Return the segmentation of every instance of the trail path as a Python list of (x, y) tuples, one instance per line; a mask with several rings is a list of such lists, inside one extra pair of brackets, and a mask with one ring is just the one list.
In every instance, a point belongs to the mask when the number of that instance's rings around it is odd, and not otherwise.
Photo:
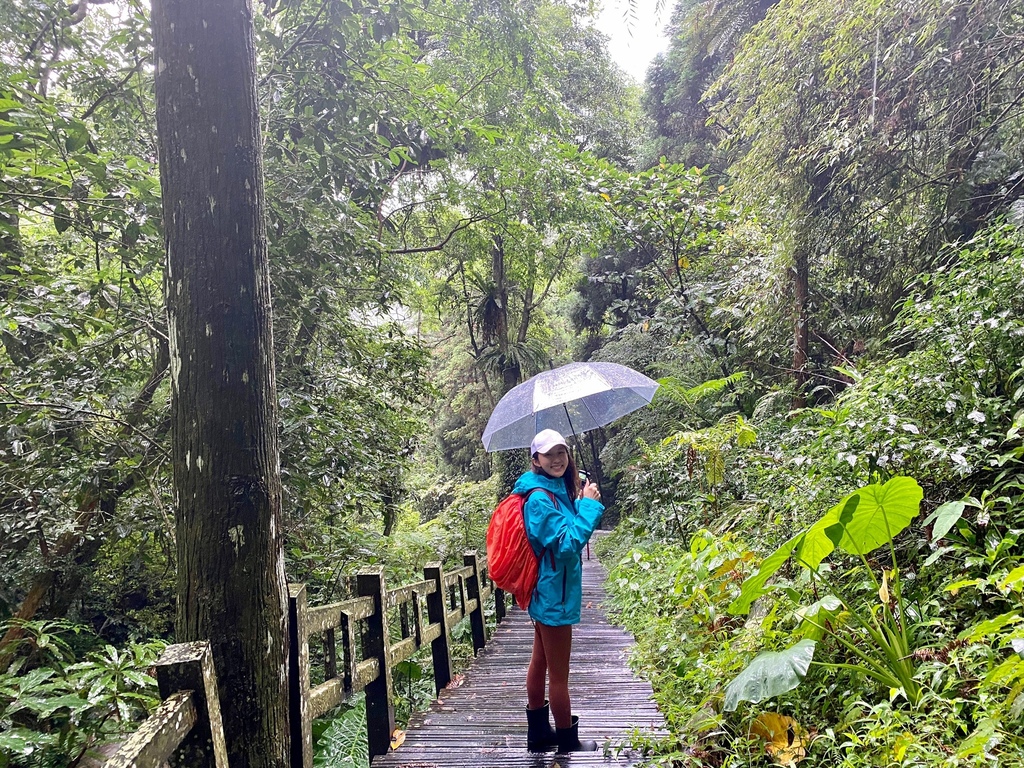
[(417, 714), (409, 724), (404, 744), (397, 750), (374, 759), (372, 768), (553, 768), (557, 766), (624, 766), (639, 763), (639, 756), (621, 749), (633, 728), (650, 733), (664, 733), (664, 719), (652, 700), (650, 684), (635, 677), (628, 668), (625, 653), (634, 640), (628, 632), (609, 623), (603, 604), (607, 597), (603, 587), (606, 571), (595, 558), (584, 561), (582, 622), (574, 628), (570, 686), (574, 713), (580, 717), (580, 734), (608, 747), (597, 752), (556, 755), (553, 751), (534, 755), (526, 750), (525, 690), (524, 683), (533, 640), (533, 625), (525, 612), (513, 607), (457, 686), (446, 689), (428, 711)]

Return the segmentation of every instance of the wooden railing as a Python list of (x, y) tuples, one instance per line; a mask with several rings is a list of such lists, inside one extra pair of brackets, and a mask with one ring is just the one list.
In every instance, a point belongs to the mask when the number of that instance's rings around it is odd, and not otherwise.
[(212, 656), (208, 641), (169, 645), (155, 664), (155, 675), (163, 702), (157, 709), (105, 764), (106, 768), (157, 768), (174, 756), (176, 765), (213, 765), (217, 768), (228, 768), (228, 763)]
[[(450, 648), (451, 630), (468, 615), (475, 653), (485, 646), (484, 600), (493, 597), (499, 623), (505, 614), (505, 595), (488, 579), (486, 560), (473, 551), (465, 553), (463, 567), (447, 572), (436, 562), (425, 567), (423, 581), (387, 590), (381, 570), (357, 574), (357, 597), (323, 606), (308, 606), (305, 584), (289, 585), (290, 711), (293, 768), (312, 767), (312, 722), (361, 690), (365, 693), (370, 758), (387, 752), (395, 725), (392, 668), (410, 657), (418, 650), (430, 643), (435, 689), (438, 693), (451, 681), (452, 671)], [(323, 637), (325, 681), (311, 688), (309, 668), (309, 643), (316, 636)]]
[[(312, 768), (312, 722), (362, 690), (365, 694), (369, 752), (371, 759), (388, 751), (395, 724), (392, 668), (430, 643), (435, 689), (439, 693), (452, 679), (451, 630), (468, 616), (475, 654), (485, 646), (484, 602), (493, 597), (498, 622), (505, 616), (505, 595), (488, 577), (486, 558), (466, 551), (462, 567), (446, 572), (439, 562), (427, 565), (422, 581), (387, 590), (381, 569), (357, 574), (356, 597), (327, 605), (309, 606), (305, 584), (289, 584), (289, 709), (292, 768)], [(105, 768), (156, 768), (173, 756), (172, 765), (228, 767), (212, 654), (206, 641), (168, 646), (157, 663), (156, 676), (163, 703), (105, 764)], [(325, 681), (315, 686), (310, 685), (309, 641), (318, 636), (323, 643)]]

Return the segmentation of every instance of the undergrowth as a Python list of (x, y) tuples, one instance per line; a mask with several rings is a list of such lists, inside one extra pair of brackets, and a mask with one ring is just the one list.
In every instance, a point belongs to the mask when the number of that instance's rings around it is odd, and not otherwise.
[[(916, 282), (889, 340), (895, 355), (843, 369), (848, 389), (795, 412), (782, 409), (771, 392), (749, 413), (722, 411), (717, 426), (693, 428), (684, 423), (662, 440), (646, 442), (618, 479), (622, 522), (601, 544), (615, 613), (637, 638), (630, 663), (652, 682), (672, 737), (643, 745), (655, 764), (677, 766), (795, 765), (802, 761), (829, 766), (1024, 766), (1024, 615), (1021, 602), (1024, 572), (1024, 246), (1017, 230), (996, 228), (946, 256), (945, 265)], [(857, 504), (895, 487), (917, 487), (921, 488), (903, 523), (862, 551), (850, 546)], [(823, 515), (833, 523), (818, 534), (832, 556), (805, 558), (801, 536)], [(753, 664), (769, 683), (753, 694), (732, 684)], [(888, 501), (874, 523), (890, 525)]]

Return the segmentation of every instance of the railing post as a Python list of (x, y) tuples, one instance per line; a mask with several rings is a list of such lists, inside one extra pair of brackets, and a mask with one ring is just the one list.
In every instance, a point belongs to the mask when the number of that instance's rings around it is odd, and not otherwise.
[(343, 688), (346, 693), (351, 693), (353, 689), (357, 661), (356, 656), (355, 634), (358, 622), (352, 620), (348, 612), (341, 611), (341, 621), (339, 626), (342, 642), (343, 674), (342, 672)]
[(386, 592), (382, 569), (374, 572), (360, 573), (357, 577), (357, 595), (373, 597), (375, 613), (366, 619), (367, 631), (363, 645), (363, 652), (366, 658), (377, 658), (379, 675), (365, 687), (369, 749), (370, 758), (387, 753), (390, 747), (391, 735), (395, 728), (394, 699), (390, 663), (390, 642), (386, 604)]
[(466, 581), (467, 598), (471, 601), (476, 600), (476, 608), (471, 611), (470, 616), (471, 631), (474, 650), (474, 655), (484, 648), (486, 643), (483, 607), (481, 597), (479, 564), (476, 550), (464, 552), (464, 564), (472, 568), (471, 574)]
[(334, 628), (329, 628), (324, 631), (324, 657), (325, 679), (330, 679), (338, 677), (336, 632)]
[(505, 591), (495, 586), (494, 590), (495, 606), (496, 623), (501, 623), (505, 617), (506, 613), (505, 595)]
[(432, 624), (440, 621), (441, 632), (438, 637), (432, 641), (432, 660), (436, 693), (439, 694), (450, 683), (452, 664), (449, 645), (449, 633), (446, 617), (446, 598), (443, 573), (443, 569), (440, 563), (431, 563), (424, 568), (424, 578), (435, 583), (437, 588), (427, 596), (428, 623)]
[(194, 726), (169, 761), (174, 768), (227, 768), (228, 761), (219, 701), (218, 689), (212, 654), (208, 640), (167, 646), (155, 666), (156, 677), (161, 698), (165, 700), (178, 691), (192, 691), (197, 715)]
[(288, 620), (289, 642), (289, 710), (291, 745), (291, 768), (311, 768), (313, 762), (312, 739), (312, 725), (310, 715), (309, 695), (310, 689), (308, 635), (306, 625), (308, 604), (305, 584), (289, 584), (289, 603)]

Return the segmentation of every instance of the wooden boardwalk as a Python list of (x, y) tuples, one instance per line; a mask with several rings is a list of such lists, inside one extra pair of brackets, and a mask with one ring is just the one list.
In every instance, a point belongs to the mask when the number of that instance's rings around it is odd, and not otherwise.
[(664, 720), (652, 700), (651, 685), (631, 675), (625, 654), (633, 639), (625, 630), (610, 624), (603, 607), (605, 570), (595, 558), (584, 562), (582, 622), (574, 628), (570, 684), (574, 714), (580, 717), (580, 737), (594, 739), (606, 748), (595, 753), (531, 753), (526, 750), (525, 677), (533, 640), (533, 626), (526, 612), (513, 608), (457, 686), (446, 689), (428, 711), (415, 714), (409, 725), (404, 744), (397, 750), (373, 759), (373, 768), (554, 768), (558, 766), (625, 766), (639, 763), (639, 756), (623, 747), (634, 728), (650, 733), (664, 734)]

